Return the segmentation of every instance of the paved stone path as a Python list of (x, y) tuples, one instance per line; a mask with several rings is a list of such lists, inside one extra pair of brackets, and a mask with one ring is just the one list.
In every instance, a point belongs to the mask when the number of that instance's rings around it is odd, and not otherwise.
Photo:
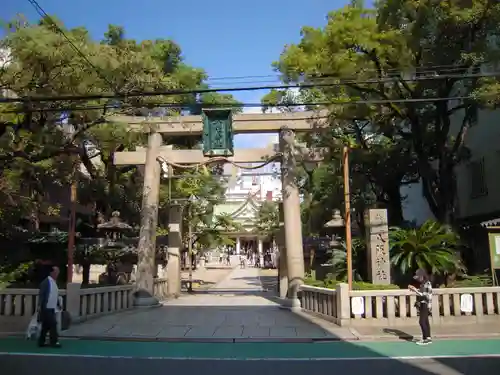
[[(228, 266), (224, 264), (220, 264), (217, 262), (211, 262), (206, 264), (205, 267), (200, 267), (193, 271), (193, 289), (196, 291), (209, 289), (226, 277), (235, 267), (234, 263), (236, 259), (232, 260), (232, 265)], [(187, 282), (189, 279), (189, 271), (184, 269), (181, 273), (182, 285), (182, 289), (185, 293), (187, 290)]]
[(273, 301), (273, 293), (263, 291), (259, 278), (259, 268), (235, 268), (226, 278), (207, 291), (193, 295), (183, 296), (178, 299), (165, 302), (163, 307), (129, 311), (124, 313), (107, 316), (76, 325), (64, 333), (65, 336), (76, 337), (89, 337), (131, 339), (180, 340), (207, 340), (220, 341), (259, 340), (320, 339), (355, 339), (354, 335), (346, 328), (341, 328), (329, 323), (320, 322), (316, 325), (313, 319), (307, 319), (286, 310), (281, 309), (277, 303)]

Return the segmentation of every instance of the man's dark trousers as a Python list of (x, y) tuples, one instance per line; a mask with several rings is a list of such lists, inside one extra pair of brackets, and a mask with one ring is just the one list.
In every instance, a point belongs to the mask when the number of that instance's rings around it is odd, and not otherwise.
[(41, 331), (38, 343), (41, 346), (45, 345), (47, 333), (49, 333), (50, 341), (50, 345), (56, 345), (58, 342), (58, 336), (57, 321), (56, 316), (55, 309), (42, 309), (40, 312)]

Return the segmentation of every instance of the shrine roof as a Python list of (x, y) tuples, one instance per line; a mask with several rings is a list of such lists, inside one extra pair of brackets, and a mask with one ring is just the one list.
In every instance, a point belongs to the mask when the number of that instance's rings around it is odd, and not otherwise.
[(234, 219), (242, 220), (255, 218), (255, 216), (261, 204), (253, 195), (249, 195), (244, 201), (228, 201), (222, 204), (218, 205), (214, 207), (214, 215), (220, 215), (225, 214), (229, 215)]

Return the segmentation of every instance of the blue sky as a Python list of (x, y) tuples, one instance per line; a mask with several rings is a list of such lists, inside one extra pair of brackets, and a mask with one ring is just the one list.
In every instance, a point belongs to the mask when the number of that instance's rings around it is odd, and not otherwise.
[[(273, 74), (271, 63), (278, 58), (285, 44), (294, 43), (300, 41), (300, 30), (302, 26), (324, 26), (328, 12), (348, 4), (348, 0), (255, 0), (251, 1), (219, 0), (183, 0), (179, 1), (151, 0), (134, 1), (129, 0), (38, 0), (39, 5), (49, 14), (55, 15), (69, 27), (85, 26), (95, 38), (101, 38), (109, 23), (125, 26), (127, 37), (139, 40), (145, 39), (170, 38), (179, 43), (182, 48), (185, 61), (191, 65), (204, 68), (211, 77), (259, 76)], [(22, 13), (30, 20), (35, 20), (38, 16), (31, 4), (26, 0), (2, 0), (0, 11), (0, 19), (4, 20), (12, 18), (18, 13)], [(263, 147), (269, 140), (269, 136), (259, 135), (237, 136), (236, 147)], [(241, 102), (251, 103), (260, 102), (261, 97), (265, 92), (252, 91), (234, 93)]]

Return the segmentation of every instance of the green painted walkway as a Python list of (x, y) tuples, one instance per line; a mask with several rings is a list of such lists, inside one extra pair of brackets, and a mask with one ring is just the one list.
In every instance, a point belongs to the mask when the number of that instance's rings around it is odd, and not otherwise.
[(38, 348), (34, 342), (16, 338), (0, 339), (0, 355), (5, 353), (28, 354), (53, 354), (73, 356), (131, 357), (136, 358), (187, 358), (210, 359), (308, 359), (331, 358), (343, 359), (370, 358), (440, 357), (475, 356), (485, 356), (500, 355), (500, 339), (480, 340), (448, 340), (438, 341), (428, 346), (420, 347), (410, 342), (345, 342), (311, 343), (180, 343), (154, 342), (131, 342), (84, 340), (63, 340), (63, 349)]

